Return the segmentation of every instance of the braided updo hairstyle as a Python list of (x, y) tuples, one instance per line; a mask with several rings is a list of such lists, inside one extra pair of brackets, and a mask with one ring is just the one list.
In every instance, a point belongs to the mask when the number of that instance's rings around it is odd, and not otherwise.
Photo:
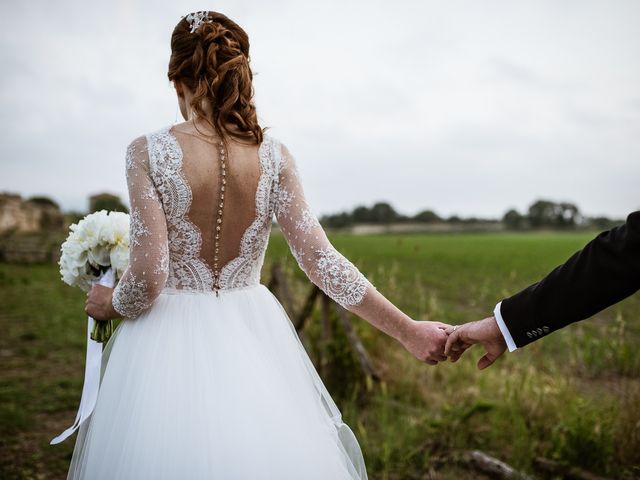
[[(185, 17), (181, 19), (174, 29), (171, 39), (171, 54), (168, 70), (168, 80), (181, 82), (194, 93), (190, 106), (196, 115), (207, 120), (221, 138), (232, 136), (261, 143), (263, 139), (263, 130), (258, 123), (256, 109), (253, 100), (252, 72), (249, 65), (249, 40), (245, 31), (237, 24), (221, 13), (207, 11), (207, 20), (198, 26), (192, 34), (190, 24)], [(205, 98), (210, 103), (212, 112), (208, 116), (202, 107), (202, 102)]]

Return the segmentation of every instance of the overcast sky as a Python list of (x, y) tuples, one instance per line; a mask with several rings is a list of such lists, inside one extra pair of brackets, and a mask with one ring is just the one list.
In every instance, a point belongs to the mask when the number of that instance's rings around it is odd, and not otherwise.
[(1, 111), (0, 190), (30, 195), (50, 195), (66, 209), (86, 209), (88, 195), (106, 190), (126, 197), (124, 153), (129, 140), (174, 122), (176, 114), (175, 92), (166, 78), (170, 33), (182, 14), (206, 8), (221, 11), (243, 26), (250, 36), (257, 106), (262, 123), (295, 154), (313, 211), (321, 215), (385, 199), (407, 215), (429, 207), (444, 215), (501, 216), (510, 206), (523, 210), (537, 198), (576, 202), (584, 213), (622, 217), (640, 204), (640, 1), (624, 1), (370, 1), (158, 1), (120, 0), (107, 2), (2, 0), (0, 11)]

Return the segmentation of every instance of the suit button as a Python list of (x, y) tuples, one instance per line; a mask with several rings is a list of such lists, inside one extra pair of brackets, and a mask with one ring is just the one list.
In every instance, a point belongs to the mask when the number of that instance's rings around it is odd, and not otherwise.
[(537, 331), (539, 335), (543, 335), (543, 332), (541, 328), (538, 328)]
[(544, 332), (545, 333), (549, 333), (550, 330), (548, 326), (543, 326), (542, 328)]
[(528, 332), (526, 333), (529, 338), (532, 338), (532, 336), (531, 332)]

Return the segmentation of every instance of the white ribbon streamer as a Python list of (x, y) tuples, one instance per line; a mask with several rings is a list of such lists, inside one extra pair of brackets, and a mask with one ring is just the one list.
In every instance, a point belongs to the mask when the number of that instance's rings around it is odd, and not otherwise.
[[(82, 423), (93, 412), (97, 399), (100, 381), (102, 353), (102, 343), (93, 341), (90, 336), (96, 320), (89, 316), (87, 324), (87, 345), (85, 369), (84, 381), (79, 408), (73, 425), (57, 436), (50, 441), (51, 446), (62, 442), (76, 431)], [(111, 267), (106, 272), (97, 279), (92, 281), (92, 285), (97, 284), (113, 288), (115, 281), (115, 276)]]

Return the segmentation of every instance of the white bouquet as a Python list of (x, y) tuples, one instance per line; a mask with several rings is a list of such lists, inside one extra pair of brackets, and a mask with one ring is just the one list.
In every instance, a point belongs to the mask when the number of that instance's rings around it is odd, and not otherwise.
[[(88, 292), (95, 283), (111, 287), (121, 278), (128, 265), (129, 249), (129, 215), (121, 212), (109, 212), (102, 210), (86, 216), (76, 224), (70, 225), (70, 233), (61, 247), (61, 256), (59, 262), (61, 276), (64, 282)], [(99, 388), (102, 356), (102, 347), (108, 340), (113, 332), (112, 320), (96, 322), (92, 317), (88, 317), (87, 330), (87, 346), (84, 382), (79, 409), (73, 425), (51, 440), (50, 444), (58, 444), (70, 436), (91, 414), (95, 406)]]
[[(120, 212), (101, 210), (88, 215), (78, 222), (71, 225), (69, 235), (61, 247), (61, 256), (59, 262), (61, 279), (70, 286), (76, 286), (88, 292), (94, 284), (99, 283), (103, 284), (110, 283), (111, 288), (122, 276), (127, 267), (129, 259), (129, 214)], [(113, 330), (112, 320), (96, 322), (91, 333), (91, 339), (97, 342), (106, 343)]]

